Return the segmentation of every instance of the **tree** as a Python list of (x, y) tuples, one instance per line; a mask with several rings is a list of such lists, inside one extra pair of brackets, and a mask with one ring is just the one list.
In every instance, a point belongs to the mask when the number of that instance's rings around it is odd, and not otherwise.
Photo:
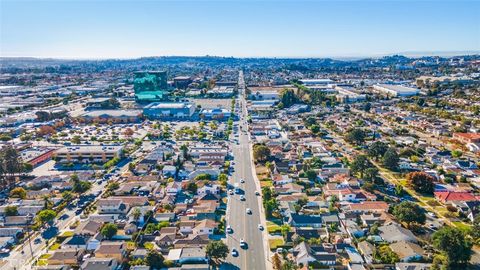
[(130, 128), (126, 128), (124, 131), (124, 135), (130, 137), (134, 134), (134, 131)]
[(398, 255), (392, 251), (390, 247), (388, 245), (384, 245), (380, 247), (379, 247), (377, 251), (376, 250), (376, 255), (375, 257), (379, 259), (384, 263), (389, 264), (393, 264), (400, 261)]
[(133, 211), (132, 214), (133, 218), (137, 223), (138, 221), (142, 215), (141, 210), (137, 207), (136, 207), (131, 211)]
[(53, 221), (56, 216), (56, 212), (52, 210), (46, 209), (44, 210), (40, 210), (42, 211), (38, 212), (36, 217), (38, 222), (42, 224), (51, 222), (52, 221)]
[(473, 223), (473, 225), (471, 231), (471, 236), (477, 241), (479, 241), (480, 239), (480, 215), (477, 215), (474, 220)]
[(56, 132), (54, 128), (52, 126), (46, 125), (42, 125), (44, 126), (39, 127), (37, 131), (37, 134), (40, 136), (45, 136), (54, 134)]
[(77, 135), (76, 135), (72, 137), (71, 142), (74, 144), (80, 144), (81, 142), (81, 137)]
[(288, 224), (284, 224), (280, 226), (280, 230), (283, 237), (286, 238), (288, 233), (289, 231), (290, 233), (291, 228)]
[(289, 107), (298, 101), (298, 99), (295, 95), (294, 91), (291, 89), (283, 89), (281, 93), (280, 94), (281, 103), (283, 104), (283, 107), (287, 108)]
[(350, 130), (349, 130), (345, 137), (346, 141), (359, 145), (363, 144), (365, 140), (365, 132), (361, 129), (355, 128)]
[(116, 224), (110, 223), (108, 223), (104, 225), (101, 230), (101, 234), (107, 239), (111, 239), (114, 235), (115, 236), (118, 230), (118, 228)]
[(268, 160), (270, 156), (270, 150), (267, 146), (260, 144), (256, 144), (258, 145), (254, 145), (253, 150), (253, 156), (256, 162), (264, 162)]
[(363, 178), (365, 172), (371, 165), (368, 159), (365, 155), (359, 155), (355, 157), (350, 166), (353, 173), (360, 173), (360, 177)]
[(364, 175), (362, 179), (369, 182), (375, 182), (376, 179), (378, 175), (378, 169), (375, 167), (370, 167), (372, 168), (367, 168), (364, 173)]
[(25, 199), (27, 194), (27, 193), (24, 188), (20, 187), (16, 187), (10, 191), (10, 197), (15, 198)]
[(198, 187), (196, 183), (194, 182), (189, 182), (187, 185), (187, 190), (193, 194), (196, 194)]
[(145, 258), (146, 264), (152, 268), (153, 269), (161, 269), (163, 266), (164, 268), (164, 257), (159, 253), (153, 250), (150, 250)]
[(385, 153), (382, 159), (383, 165), (387, 168), (391, 170), (395, 170), (398, 168), (399, 156), (395, 149), (393, 148), (389, 148)]
[(69, 191), (63, 191), (65, 192), (61, 192), (63, 193), (61, 194), (64, 201), (69, 202), (73, 199), (73, 193)]
[(377, 161), (378, 159), (378, 158), (383, 156), (387, 150), (388, 149), (388, 145), (386, 143), (379, 141), (377, 141), (373, 143), (368, 147), (367, 152), (368, 156), (376, 159)]
[(434, 177), (424, 172), (412, 172), (406, 175), (408, 185), (412, 187), (415, 191), (426, 194), (433, 194), (435, 185), (434, 183), (435, 179)]
[(211, 241), (207, 244), (206, 249), (206, 255), (211, 259), (214, 264), (216, 264), (217, 260), (226, 258), (229, 252), (229, 249), (227, 245), (222, 241)]
[(471, 257), (472, 243), (466, 238), (464, 233), (460, 229), (451, 227), (444, 226), (439, 230), (433, 234), (432, 238), (433, 242), (433, 246), (441, 251), (447, 259), (449, 266), (456, 266), (454, 267), (464, 266), (468, 263)]
[(51, 200), (50, 195), (46, 195), (42, 196), (42, 199), (44, 203), (44, 209), (51, 209), (53, 206), (53, 202)]
[(13, 205), (9, 205), (11, 206), (6, 206), (4, 210), (6, 216), (14, 216), (18, 215), (18, 210), (17, 206)]
[(315, 181), (317, 178), (317, 173), (313, 170), (309, 170), (305, 172), (306, 177), (311, 181)]
[(404, 222), (408, 224), (409, 228), (413, 223), (421, 224), (424, 224), (426, 220), (426, 216), (424, 211), (421, 207), (414, 203), (408, 201), (404, 201), (399, 204), (395, 205), (393, 210), (393, 214), (400, 222)]
[(461, 150), (453, 150), (451, 153), (452, 157), (456, 158), (460, 158), (463, 154)]
[(12, 145), (8, 145), (2, 148), (2, 152), (0, 154), (0, 171), (2, 180), (6, 180), (6, 185), (11, 186), (15, 184), (15, 174), (21, 172), (23, 168), (22, 167), (22, 162), (17, 150)]
[(282, 266), (282, 264), (281, 259), (278, 253), (274, 253), (274, 255), (272, 257), (272, 261), (273, 269), (276, 270), (281, 270)]

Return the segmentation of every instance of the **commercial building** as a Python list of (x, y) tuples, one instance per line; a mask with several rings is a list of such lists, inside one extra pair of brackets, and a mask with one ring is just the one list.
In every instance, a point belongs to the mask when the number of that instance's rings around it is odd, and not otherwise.
[(167, 73), (166, 71), (144, 71), (140, 72), (135, 72), (134, 84), (135, 98), (137, 102), (144, 103), (161, 101), (166, 99), (168, 94)]
[(360, 94), (353, 91), (353, 89), (346, 88), (342, 87), (334, 87), (336, 88), (334, 89), (338, 91), (338, 93), (336, 96), (337, 101), (344, 103), (350, 103), (362, 101), (366, 100), (366, 95), (364, 94)]
[(303, 83), (303, 85), (307, 86), (316, 85), (326, 85), (334, 83), (335, 82), (330, 79), (301, 79), (303, 80), (299, 80)]
[(382, 84), (378, 84), (373, 86), (373, 89), (379, 92), (388, 96), (395, 97), (405, 97), (417, 95), (421, 92), (419, 91), (421, 90), (414, 88), (398, 85)]
[(54, 154), (54, 149), (50, 148), (36, 147), (32, 147), (34, 148), (29, 148), (24, 150), (20, 152), (21, 157), (23, 161), (35, 167), (41, 163), (51, 159), (51, 158)]
[(78, 120), (82, 122), (90, 123), (94, 122), (99, 123), (109, 123), (107, 122), (116, 123), (133, 123), (141, 121), (142, 111), (140, 110), (98, 110), (94, 111), (87, 112), (77, 117)]
[(143, 110), (143, 115), (148, 118), (153, 119), (187, 119), (192, 117), (195, 112), (195, 104), (191, 102), (157, 102), (147, 105)]
[(123, 146), (119, 145), (75, 145), (63, 147), (55, 151), (54, 157), (57, 162), (62, 163), (104, 163), (116, 157), (121, 158), (123, 151)]
[(174, 86), (179, 89), (185, 89), (187, 88), (189, 84), (193, 82), (192, 78), (188, 76), (178, 76), (173, 79)]
[(216, 108), (212, 109), (205, 109), (201, 110), (200, 114), (200, 118), (208, 120), (225, 120), (229, 118), (231, 114), (232, 113), (228, 110), (221, 108)]

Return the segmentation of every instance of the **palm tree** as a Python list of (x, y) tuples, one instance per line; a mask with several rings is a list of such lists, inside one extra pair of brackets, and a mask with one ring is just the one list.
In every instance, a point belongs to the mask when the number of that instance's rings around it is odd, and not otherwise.
[(138, 221), (140, 218), (142, 214), (139, 208), (137, 207), (133, 209), (132, 215), (136, 223), (137, 221), (138, 223)]
[(51, 200), (50, 195), (46, 195), (42, 196), (42, 199), (44, 203), (44, 209), (51, 209), (53, 205), (53, 202)]

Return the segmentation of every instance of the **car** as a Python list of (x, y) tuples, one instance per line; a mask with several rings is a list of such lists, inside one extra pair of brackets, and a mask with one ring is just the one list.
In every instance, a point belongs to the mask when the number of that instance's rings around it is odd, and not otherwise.
[(240, 180), (241, 183), (245, 183), (244, 179), (243, 178), (241, 179)]
[(258, 229), (262, 231), (264, 230), (264, 227), (260, 224), (258, 224)]
[(34, 244), (38, 244), (42, 241), (41, 240), (40, 238), (36, 238), (35, 240), (34, 238)]
[(255, 191), (255, 195), (258, 196), (260, 195), (260, 192), (259, 191)]
[(234, 247), (231, 252), (231, 254), (233, 257), (237, 257), (238, 256), (238, 252)]
[(247, 214), (252, 214), (252, 212), (250, 208), (247, 208), (246, 211)]
[(436, 214), (432, 212), (427, 212), (428, 215), (433, 218), (437, 218)]
[(276, 251), (276, 253), (283, 253), (284, 249), (283, 251), (283, 248), (277, 248)]
[(438, 230), (438, 227), (435, 225), (431, 223), (428, 223), (427, 226), (432, 230)]
[(233, 231), (231, 226), (229, 224), (226, 228), (226, 232), (228, 233), (232, 233)]
[(246, 247), (247, 244), (246, 243), (242, 237), (240, 240), (240, 247), (243, 247), (241, 248)]
[(228, 193), (230, 195), (234, 195), (234, 191), (233, 190), (229, 190)]
[(243, 195), (241, 195), (240, 198), (241, 201), (245, 201), (245, 196)]

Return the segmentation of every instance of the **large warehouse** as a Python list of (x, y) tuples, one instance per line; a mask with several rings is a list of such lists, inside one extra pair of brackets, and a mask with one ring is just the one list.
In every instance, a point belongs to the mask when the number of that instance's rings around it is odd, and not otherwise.
[(407, 87), (399, 85), (383, 84), (378, 84), (373, 86), (373, 88), (383, 94), (394, 97), (405, 97), (417, 95), (420, 93), (420, 90), (415, 88)]

